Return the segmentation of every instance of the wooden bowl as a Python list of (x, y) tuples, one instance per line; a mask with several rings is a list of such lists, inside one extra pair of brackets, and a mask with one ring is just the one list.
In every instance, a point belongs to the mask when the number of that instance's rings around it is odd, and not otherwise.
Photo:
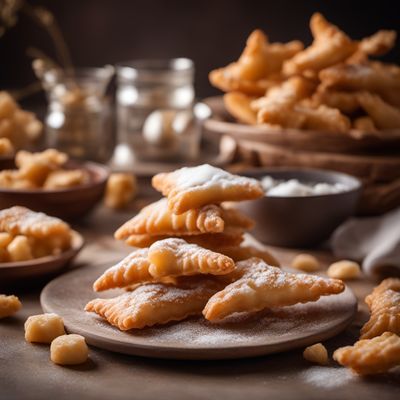
[(102, 198), (104, 193), (105, 187), (109, 174), (109, 169), (104, 165), (92, 162), (81, 162), (76, 160), (67, 162), (66, 169), (73, 169), (79, 168), (87, 170), (90, 175), (90, 183), (77, 186), (72, 188), (56, 190), (39, 189), (31, 190), (24, 190), (0, 188), (0, 209), (8, 208), (17, 205), (24, 206), (35, 211), (40, 211), (52, 216), (55, 216), (65, 220), (75, 220), (88, 214)]
[(360, 181), (352, 176), (331, 171), (312, 169), (272, 168), (246, 172), (240, 174), (258, 179), (268, 175), (276, 179), (286, 180), (295, 178), (302, 182), (324, 182), (332, 184), (337, 183), (345, 184), (349, 189), (342, 192), (323, 195), (286, 197), (268, 196), (252, 201), (239, 202), (237, 207), (257, 222), (252, 232), (256, 239), (266, 244), (278, 246), (300, 248), (314, 246), (326, 240), (341, 223), (354, 214), (360, 193), (361, 185)]
[(350, 130), (347, 134), (333, 132), (291, 129), (273, 129), (260, 125), (248, 125), (235, 122), (226, 110), (223, 104), (222, 96), (206, 98), (203, 102), (209, 106), (212, 112), (211, 117), (204, 121), (204, 126), (207, 131), (222, 135), (228, 135), (238, 141), (244, 140), (280, 146), (288, 148), (311, 151), (348, 153), (383, 150), (390, 151), (400, 150), (400, 129), (392, 130), (386, 130), (375, 132), (366, 132), (355, 130)]
[(57, 272), (61, 270), (71, 262), (81, 250), (84, 244), (84, 239), (78, 232), (74, 231), (72, 233), (72, 247), (68, 250), (56, 256), (46, 256), (27, 261), (15, 262), (0, 263), (0, 281), (3, 282), (26, 278), (34, 278)]

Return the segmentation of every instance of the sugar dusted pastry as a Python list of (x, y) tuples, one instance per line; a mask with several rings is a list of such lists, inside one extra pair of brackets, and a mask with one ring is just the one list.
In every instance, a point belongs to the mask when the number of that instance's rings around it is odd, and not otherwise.
[(400, 278), (387, 278), (380, 283), (377, 287), (375, 287), (371, 294), (367, 296), (365, 300), (371, 312), (370, 320), (361, 328), (361, 339), (365, 339), (374, 337), (380, 335), (384, 332), (392, 332), (400, 335)]
[(234, 313), (241, 312), (249, 312), (258, 311), (266, 308), (287, 306), (295, 304), (318, 300), (322, 296), (341, 293), (344, 289), (344, 285), (342, 281), (322, 278), (317, 276), (301, 274), (294, 274), (285, 272), (275, 267), (270, 266), (260, 259), (256, 258), (252, 258), (238, 263), (237, 264), (238, 275), (239, 279), (211, 297), (203, 311), (205, 318), (211, 321), (219, 320)]
[(199, 209), (193, 209), (179, 215), (173, 214), (168, 207), (168, 200), (164, 198), (145, 207), (134, 217), (117, 230), (115, 234), (115, 239), (126, 239), (133, 234), (145, 234), (168, 235), (184, 234), (188, 235), (193, 234), (199, 234), (209, 232), (222, 232), (224, 229), (224, 221), (222, 217), (222, 211), (221, 207), (214, 205), (205, 206)]
[(21, 309), (22, 305), (20, 301), (17, 296), (11, 295), (7, 296), (7, 295), (0, 294), (0, 319), (3, 318), (8, 317), (14, 314)]
[(49, 174), (44, 182), (43, 187), (45, 189), (55, 190), (60, 189), (65, 189), (87, 184), (90, 182), (90, 177), (87, 171), (82, 169), (65, 170), (61, 169), (52, 172)]
[(381, 335), (373, 338), (360, 340), (352, 346), (348, 346), (338, 349), (334, 352), (333, 357), (339, 364), (350, 368), (356, 373), (362, 375), (370, 375), (384, 373), (395, 367), (400, 365), (400, 336), (390, 332), (386, 332)]
[(189, 244), (182, 239), (175, 238), (171, 238), (159, 241), (150, 246), (148, 254), (148, 258), (151, 264), (149, 268), (149, 272), (154, 278), (158, 278), (166, 276), (180, 276), (202, 274), (223, 275), (232, 271), (235, 267), (234, 261), (230, 258), (226, 256), (201, 247), (194, 244)]
[(84, 337), (80, 335), (76, 334), (69, 334), (56, 337), (51, 343), (50, 350), (50, 357), (52, 361), (56, 364), (63, 365), (75, 365), (84, 363), (88, 358), (88, 347)]
[(334, 263), (330, 265), (327, 271), (327, 275), (332, 278), (344, 280), (356, 279), (356, 278), (360, 277), (361, 273), (361, 269), (359, 264), (353, 261), (347, 260), (342, 260)]
[(208, 277), (192, 277), (177, 286), (171, 284), (155, 283), (142, 285), (136, 288), (132, 291), (111, 299), (96, 299), (91, 301), (86, 305), (85, 310), (96, 313), (113, 325), (124, 331), (131, 329), (141, 329), (147, 326), (152, 326), (156, 324), (164, 324), (171, 321), (178, 321), (186, 318), (191, 315), (196, 315), (201, 314), (201, 311), (209, 298), (220, 289), (220, 283)]
[(236, 246), (221, 246), (217, 245), (210, 248), (235, 260), (235, 262), (244, 260), (255, 257), (259, 258), (266, 262), (269, 265), (278, 267), (280, 265), (278, 260), (269, 252), (266, 250), (262, 250), (253, 246), (242, 246), (244, 245)]
[(241, 122), (252, 125), (257, 123), (257, 113), (251, 106), (252, 100), (253, 102), (255, 98), (247, 95), (240, 92), (229, 92), (224, 95), (223, 99), (225, 107), (231, 115)]
[(124, 173), (120, 172), (118, 173), (112, 173), (109, 178), (107, 182), (105, 198), (105, 202), (106, 206), (114, 209), (118, 209), (126, 207), (133, 199), (137, 192), (137, 183), (136, 178), (133, 174), (129, 173)]
[(230, 173), (221, 169), (206, 164), (195, 167), (185, 167), (177, 170), (171, 173), (160, 173), (154, 176), (152, 180), (152, 186), (168, 198), (168, 204), (171, 210), (176, 214), (181, 214), (187, 210), (225, 201), (236, 201), (256, 199), (263, 196), (263, 191), (259, 182), (254, 179), (230, 174)]
[(125, 287), (133, 284), (152, 281), (153, 277), (149, 272), (150, 263), (148, 259), (148, 248), (144, 248), (133, 251), (121, 261), (107, 270), (94, 282), (93, 287), (94, 291), (100, 291), (120, 287)]
[(52, 313), (44, 313), (46, 314), (34, 315), (29, 317), (26, 321), (24, 326), (25, 328), (25, 337), (26, 341), (30, 342), (43, 343), (50, 343), (57, 337), (65, 334), (64, 325), (62, 318), (56, 314)]
[(20, 172), (17, 170), (2, 170), (0, 173), (0, 187), (3, 188), (17, 189), (28, 190), (36, 189), (37, 185), (33, 182), (21, 176)]
[(318, 343), (313, 345), (306, 348), (303, 352), (303, 356), (306, 360), (311, 362), (314, 363), (322, 365), (327, 365), (329, 362), (328, 354), (327, 350), (323, 344), (322, 343)]
[(170, 237), (175, 237), (180, 238), (189, 243), (197, 244), (203, 247), (210, 248), (217, 243), (221, 246), (232, 246), (239, 245), (243, 240), (243, 230), (232, 228), (233, 229), (228, 229), (221, 233), (209, 233), (194, 235), (153, 235), (145, 234), (131, 235), (124, 241), (130, 246), (143, 248), (150, 246), (157, 241), (166, 239)]
[(292, 58), (284, 62), (283, 70), (286, 75), (293, 75), (308, 70), (318, 71), (343, 61), (350, 56), (356, 51), (358, 46), (356, 42), (352, 41), (347, 35), (334, 25), (330, 23), (319, 13), (315, 13), (311, 18), (310, 23), (310, 28), (314, 38), (312, 45), (297, 54)]
[(320, 269), (320, 264), (317, 258), (316, 257), (309, 254), (303, 253), (297, 255), (296, 256), (292, 261), (291, 266), (296, 269), (307, 272), (314, 272)]
[(4, 209), (0, 211), (0, 249), (3, 261), (23, 261), (48, 255), (56, 255), (70, 248), (72, 240), (72, 235), (68, 224), (57, 218), (48, 216), (46, 214), (32, 211), (24, 207), (19, 206), (15, 206), (8, 209)]

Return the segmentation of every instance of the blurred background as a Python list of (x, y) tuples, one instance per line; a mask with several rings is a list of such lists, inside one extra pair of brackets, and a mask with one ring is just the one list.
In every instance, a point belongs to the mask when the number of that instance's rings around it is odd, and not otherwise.
[[(211, 69), (225, 65), (238, 57), (250, 32), (256, 28), (264, 29), (272, 41), (287, 41), (299, 38), (308, 45), (312, 39), (307, 25), (313, 12), (319, 11), (355, 39), (369, 35), (380, 29), (400, 30), (400, 20), (395, 1), (310, 1), (281, 0), (276, 1), (222, 0), (189, 1), (185, 0), (111, 0), (85, 0), (81, 1), (43, 0), (28, 0), (30, 4), (44, 6), (54, 13), (69, 47), (75, 66), (100, 66), (138, 58), (168, 58), (182, 56), (193, 58), (196, 68), (196, 94), (199, 98), (215, 94), (219, 92), (209, 84), (207, 76)], [(0, 89), (15, 89), (31, 83), (35, 80), (31, 66), (31, 60), (27, 55), (27, 49), (33, 46), (52, 56), (56, 55), (47, 33), (25, 15), (19, 14), (17, 23), (0, 38)], [(400, 47), (398, 43), (396, 48), (385, 57), (385, 61), (398, 62), (400, 58)], [(43, 95), (34, 95), (29, 101), (42, 100)]]

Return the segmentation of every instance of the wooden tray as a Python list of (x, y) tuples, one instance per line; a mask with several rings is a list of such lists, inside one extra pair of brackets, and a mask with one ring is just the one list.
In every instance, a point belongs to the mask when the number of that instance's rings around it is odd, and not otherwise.
[[(112, 351), (127, 354), (158, 358), (185, 359), (229, 359), (256, 356), (285, 351), (293, 348), (302, 347), (327, 339), (339, 333), (350, 323), (356, 313), (357, 300), (349, 288), (339, 295), (323, 297), (317, 302), (296, 305), (241, 318), (240, 322), (232, 321), (219, 325), (212, 324), (201, 318), (191, 318), (184, 321), (145, 329), (122, 332), (111, 326), (93, 313), (88, 313), (83, 310), (86, 303), (99, 295), (92, 291), (92, 282), (110, 265), (99, 265), (88, 268), (81, 268), (57, 278), (48, 284), (43, 290), (41, 296), (41, 304), (44, 311), (57, 313), (63, 317), (68, 332), (82, 334), (89, 344)], [(112, 297), (121, 293), (121, 290), (113, 290), (106, 293), (101, 293), (100, 297)]]
[(204, 101), (212, 110), (212, 116), (204, 122), (205, 129), (211, 132), (222, 135), (228, 135), (239, 141), (244, 140), (252, 141), (256, 143), (263, 143), (282, 146), (300, 150), (330, 152), (350, 153), (370, 151), (385, 150), (391, 151), (400, 150), (400, 129), (375, 132), (364, 132), (356, 130), (351, 130), (346, 134), (337, 133), (322, 131), (317, 131), (293, 129), (279, 129), (273, 130), (261, 125), (257, 126), (247, 125), (235, 122), (226, 110), (223, 104), (222, 96), (206, 98)]

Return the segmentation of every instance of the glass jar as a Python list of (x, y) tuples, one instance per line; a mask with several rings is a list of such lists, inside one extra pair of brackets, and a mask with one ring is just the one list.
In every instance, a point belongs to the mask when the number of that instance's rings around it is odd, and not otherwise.
[(105, 96), (106, 90), (115, 70), (111, 65), (103, 68), (96, 68), (78, 69), (71, 73), (56, 69), (47, 71), (43, 75), (43, 86), (46, 90), (49, 103), (45, 120), (46, 136), (46, 143), (48, 147), (55, 148), (67, 153), (71, 158), (95, 161), (105, 163), (112, 157), (115, 142), (114, 135), (112, 109), (110, 99)]
[(128, 153), (135, 159), (142, 161), (176, 161), (194, 157), (197, 152), (199, 139), (196, 129), (191, 129), (192, 109), (194, 98), (194, 89), (193, 85), (194, 73), (194, 66), (191, 60), (184, 58), (178, 58), (169, 60), (139, 60), (117, 66), (117, 127), (118, 149), (114, 158), (120, 156), (129, 157)]

